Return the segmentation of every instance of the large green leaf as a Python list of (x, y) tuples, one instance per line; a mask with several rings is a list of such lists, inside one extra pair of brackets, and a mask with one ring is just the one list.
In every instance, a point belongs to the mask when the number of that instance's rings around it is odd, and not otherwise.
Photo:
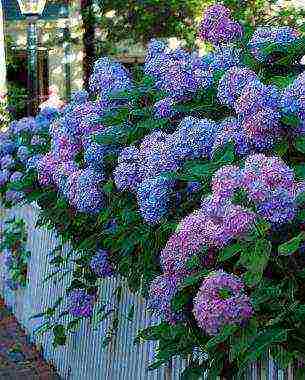
[(300, 234), (286, 242), (282, 244), (278, 247), (278, 253), (281, 255), (290, 255), (294, 253), (299, 249), (300, 245), (305, 239), (305, 233), (303, 232), (300, 233)]

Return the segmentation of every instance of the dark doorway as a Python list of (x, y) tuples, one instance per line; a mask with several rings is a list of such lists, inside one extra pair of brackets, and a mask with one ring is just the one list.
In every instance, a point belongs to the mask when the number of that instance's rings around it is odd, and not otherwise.
[[(27, 97), (28, 93), (27, 86), (27, 54), (26, 50), (14, 49), (14, 53), (15, 65), (8, 65), (7, 70), (8, 94), (8, 99), (10, 111), (14, 119), (15, 118), (20, 118), (27, 115)], [(48, 98), (49, 78), (48, 55), (48, 50), (44, 49), (38, 49), (38, 95), (39, 93), (38, 105)]]

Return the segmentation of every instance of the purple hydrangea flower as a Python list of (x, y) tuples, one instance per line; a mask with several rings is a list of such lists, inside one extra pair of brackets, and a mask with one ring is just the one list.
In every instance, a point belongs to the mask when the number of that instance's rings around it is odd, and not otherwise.
[(20, 146), (17, 151), (17, 157), (21, 162), (25, 164), (27, 161), (30, 155), (29, 149), (25, 146)]
[(65, 161), (63, 162), (58, 164), (54, 169), (52, 176), (53, 183), (57, 186), (59, 190), (63, 190), (66, 183), (68, 177), (79, 169), (77, 165), (74, 161)]
[(122, 149), (122, 150), (119, 155), (118, 160), (118, 162), (119, 164), (125, 162), (130, 163), (128, 162), (135, 163), (138, 161), (139, 155), (139, 149), (136, 147), (132, 145)]
[(153, 108), (154, 116), (157, 118), (168, 118), (173, 116), (177, 113), (176, 112), (173, 107), (175, 105), (175, 101), (169, 97), (167, 97), (155, 103)]
[(15, 161), (11, 155), (5, 155), (5, 156), (1, 158), (0, 163), (1, 169), (3, 170), (7, 169), (8, 170), (13, 168), (15, 164)]
[(279, 224), (277, 225), (285, 224), (293, 220), (296, 214), (297, 207), (294, 198), (290, 195), (288, 191), (283, 189), (277, 189), (272, 191), (264, 201), (258, 203), (257, 207), (257, 211), (259, 215), (263, 217), (273, 224)]
[(15, 171), (17, 172), (12, 173), (10, 177), (10, 181), (13, 182), (21, 181), (21, 180), (23, 177), (23, 173), (21, 172)]
[(249, 298), (244, 291), (244, 286), (240, 278), (222, 271), (217, 271), (217, 272), (210, 274), (203, 282), (197, 295), (194, 300), (194, 306), (193, 313), (197, 322), (199, 327), (208, 335), (217, 335), (224, 326), (235, 324), (243, 325), (250, 319), (254, 312)]
[(83, 103), (89, 100), (89, 95), (87, 91), (83, 90), (79, 90), (71, 94), (71, 102), (76, 103)]
[(268, 195), (270, 190), (275, 190), (280, 188), (288, 190), (293, 188), (294, 184), (294, 172), (278, 157), (268, 157), (262, 154), (254, 154), (247, 157), (245, 161), (245, 166), (242, 172), (242, 185), (247, 192), (250, 198), (254, 201), (264, 201)]
[(269, 149), (280, 136), (280, 127), (279, 122), (281, 117), (280, 113), (271, 108), (266, 107), (259, 110), (255, 113), (247, 116), (242, 122), (242, 127), (248, 140), (255, 146), (258, 150)]
[(164, 215), (168, 212), (168, 208), (174, 182), (165, 178), (159, 177), (147, 179), (142, 182), (137, 189), (137, 199), (139, 206), (141, 215), (146, 222), (153, 225), (159, 222)]
[(241, 186), (241, 171), (238, 166), (230, 165), (226, 165), (221, 168), (216, 172), (214, 173), (211, 184), (213, 193), (217, 196), (221, 196), (223, 198), (231, 198), (233, 195), (235, 190)]
[(84, 160), (87, 165), (95, 167), (96, 169), (100, 169), (103, 167), (103, 163), (105, 156), (110, 150), (109, 146), (102, 145), (95, 143), (90, 142), (92, 143), (86, 147), (84, 154)]
[(272, 44), (276, 44), (280, 46), (288, 46), (293, 43), (300, 38), (300, 33), (296, 30), (288, 26), (275, 27), (271, 27), (259, 27), (253, 34), (248, 44), (248, 46), (254, 57), (258, 60), (262, 62), (266, 61), (267, 55), (262, 49)]
[(241, 25), (233, 20), (230, 19), (230, 10), (222, 5), (216, 4), (208, 7), (205, 12), (199, 28), (199, 36), (202, 40), (207, 41), (217, 46), (218, 45), (230, 43), (241, 38), (243, 34), (243, 30)]
[(212, 149), (212, 157), (218, 149), (224, 146), (229, 143), (233, 143), (235, 148), (235, 154), (243, 156), (249, 154), (251, 145), (244, 131), (241, 126), (241, 122), (235, 118), (231, 117), (225, 119), (220, 123), (220, 127), (218, 132), (216, 133), (214, 143)]
[(93, 72), (89, 79), (89, 88), (92, 93), (99, 93), (101, 97), (106, 97), (112, 93), (119, 91), (128, 90), (132, 88), (132, 82), (130, 76), (127, 70), (119, 63), (114, 61), (107, 57), (102, 57), (96, 61), (94, 67)]
[(245, 86), (255, 80), (257, 80), (257, 76), (255, 72), (247, 68), (232, 67), (224, 74), (219, 82), (218, 87), (218, 92), (217, 96), (220, 102), (225, 105), (233, 106), (238, 98), (239, 98)]
[(151, 284), (150, 287), (148, 302), (148, 308), (152, 310), (155, 314), (159, 316), (164, 320), (174, 325), (176, 322), (181, 320), (183, 316), (183, 312), (173, 312), (171, 308), (171, 301), (177, 292), (178, 290), (178, 286), (181, 280), (181, 278), (177, 276), (162, 275), (155, 278)]
[(14, 204), (16, 204), (24, 200), (24, 194), (22, 192), (14, 190), (7, 190), (5, 194), (5, 196), (6, 200)]
[(6, 169), (2, 170), (0, 170), (0, 187), (6, 185), (9, 180), (10, 175), (10, 171)]
[(46, 143), (46, 142), (45, 138), (39, 135), (34, 135), (31, 140), (30, 144), (34, 146), (38, 145), (42, 145)]
[(114, 176), (114, 181), (116, 186), (119, 191), (124, 191), (128, 189), (132, 191), (135, 191), (140, 181), (139, 179), (138, 172), (138, 167), (136, 164), (130, 163), (120, 163), (115, 169), (113, 174)]
[(285, 89), (282, 94), (280, 103), (281, 111), (287, 114), (295, 114), (305, 122), (305, 73), (301, 73), (294, 81), (294, 82)]
[(234, 106), (235, 110), (238, 114), (243, 116), (257, 113), (261, 109), (267, 107), (267, 108), (277, 110), (279, 104), (280, 94), (278, 88), (272, 85), (266, 85), (262, 84), (259, 80), (255, 80), (255, 81), (248, 83), (243, 89), (240, 96), (237, 100)]
[(109, 261), (109, 254), (107, 251), (103, 250), (98, 250), (94, 256), (92, 258), (90, 262), (90, 267), (95, 274), (100, 278), (104, 278), (113, 275), (113, 270), (112, 266)]
[(26, 164), (26, 169), (29, 170), (36, 169), (37, 166), (39, 161), (42, 159), (43, 155), (42, 154), (38, 154), (36, 155), (35, 155), (29, 158), (29, 159)]
[(51, 152), (49, 152), (40, 159), (37, 163), (38, 180), (41, 185), (46, 186), (51, 185), (53, 182), (53, 174), (57, 168), (60, 162), (58, 158)]
[(93, 313), (94, 304), (96, 299), (95, 295), (89, 295), (85, 290), (81, 289), (74, 289), (69, 295), (69, 313), (74, 317), (91, 317)]

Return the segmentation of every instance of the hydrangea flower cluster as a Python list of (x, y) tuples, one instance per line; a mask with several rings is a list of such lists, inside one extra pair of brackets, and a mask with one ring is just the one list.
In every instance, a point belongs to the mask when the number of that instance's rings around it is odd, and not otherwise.
[[(118, 91), (131, 88), (132, 84), (129, 73), (122, 65), (107, 58), (101, 58), (96, 63), (90, 82), (90, 91), (100, 94), (96, 101), (91, 101), (87, 92), (83, 91), (73, 94), (71, 103), (63, 109), (61, 118), (54, 124), (50, 132), (52, 137), (51, 151), (39, 160), (37, 167), (40, 185), (54, 185), (69, 201), (71, 205), (81, 212), (96, 213), (104, 206), (104, 196), (99, 185), (104, 178), (103, 172), (104, 168), (103, 162), (106, 154), (113, 148), (99, 145), (93, 139), (95, 133), (102, 132), (105, 128), (100, 122), (102, 116), (116, 107), (116, 101), (106, 98), (111, 94)], [(80, 169), (76, 162), (77, 155), (81, 153), (84, 155), (85, 168)], [(88, 180), (91, 175), (93, 180)]]
[(94, 305), (96, 300), (96, 296), (88, 294), (84, 289), (74, 289), (69, 295), (69, 302), (68, 309), (70, 314), (74, 317), (85, 317), (87, 318), (92, 316), (93, 312)]
[(241, 25), (237, 22), (231, 19), (231, 11), (223, 5), (217, 4), (211, 6), (207, 8), (203, 16), (199, 29), (199, 37), (203, 40), (211, 43), (217, 46), (223, 44), (227, 44), (237, 40), (241, 38), (243, 34), (243, 30)]
[(255, 58), (263, 63), (265, 61), (268, 55), (265, 53), (264, 48), (273, 44), (277, 46), (282, 46), (287, 47), (296, 41), (300, 38), (300, 33), (296, 30), (288, 26), (283, 26), (279, 27), (259, 27), (253, 34), (248, 44), (249, 49)]
[(305, 73), (301, 73), (283, 92), (280, 101), (280, 107), (282, 112), (287, 115), (294, 114), (300, 118), (303, 122), (303, 127), (302, 131), (304, 134), (305, 114)]
[(172, 191), (175, 183), (162, 177), (165, 173), (177, 170), (184, 163), (186, 159), (203, 158), (209, 157), (215, 134), (218, 129), (218, 125), (213, 121), (206, 119), (199, 119), (191, 117), (186, 117), (180, 124), (178, 129), (171, 134), (167, 134), (161, 131), (157, 131), (145, 137), (138, 147), (134, 146), (127, 147), (121, 151), (118, 160), (118, 165), (114, 172), (114, 178), (117, 188), (121, 191), (128, 190), (133, 192), (137, 195), (140, 211), (145, 221), (151, 224), (158, 223), (162, 217), (166, 213)]
[(173, 298), (176, 294), (178, 290), (178, 286), (181, 278), (164, 274), (159, 276), (155, 278), (151, 284), (150, 289), (149, 295), (148, 308), (163, 319), (173, 324), (181, 320), (183, 316), (181, 312), (173, 312), (171, 308), (171, 302)]
[(220, 270), (207, 276), (202, 283), (199, 291), (194, 300), (194, 307), (193, 312), (199, 327), (208, 335), (217, 335), (224, 326), (235, 324), (244, 325), (254, 313), (249, 297), (245, 293), (244, 285), (239, 277)]
[(107, 251), (103, 250), (98, 250), (94, 256), (92, 258), (90, 262), (90, 267), (95, 274), (100, 278), (104, 278), (113, 275), (113, 270), (112, 266), (109, 261), (109, 254)]
[(0, 185), (4, 199), (8, 202), (15, 204), (19, 202), (23, 199), (23, 193), (13, 190), (6, 190), (6, 186), (11, 182), (21, 181), (25, 172), (35, 167), (34, 163), (37, 158), (35, 151), (37, 147), (42, 147), (47, 148), (47, 140), (45, 136), (48, 132), (51, 124), (55, 118), (59, 116), (59, 111), (55, 109), (46, 108), (35, 117), (29, 117), (23, 118), (18, 121), (14, 121), (9, 125), (8, 129), (0, 134)]
[(114, 61), (107, 57), (102, 57), (96, 61), (94, 67), (93, 72), (89, 79), (89, 88), (92, 93), (98, 93), (102, 97), (107, 97), (110, 93), (128, 90), (132, 88), (132, 81), (130, 75), (126, 69), (119, 63)]
[[(167, 111), (172, 101), (181, 101), (197, 91), (205, 89), (211, 86), (213, 81), (212, 71), (209, 68), (198, 65), (198, 58), (180, 48), (172, 50), (164, 44), (163, 45), (154, 39), (149, 45), (144, 68), (145, 73), (155, 79), (155, 84), (156, 88), (168, 94), (167, 100), (161, 103), (161, 110), (166, 107)], [(160, 104), (157, 104), (157, 109), (160, 109)]]

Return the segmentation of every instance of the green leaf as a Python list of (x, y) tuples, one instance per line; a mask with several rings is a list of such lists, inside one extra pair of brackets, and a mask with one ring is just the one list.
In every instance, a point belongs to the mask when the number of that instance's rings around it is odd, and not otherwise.
[(242, 251), (243, 248), (241, 244), (240, 243), (236, 243), (234, 244), (226, 247), (222, 249), (219, 253), (218, 258), (218, 262), (222, 262), (227, 260), (234, 256)]
[(219, 164), (223, 165), (228, 164), (234, 163), (233, 162), (235, 158), (235, 148), (234, 144), (230, 143), (229, 143), (222, 147), (218, 148), (213, 155), (213, 162), (219, 165)]
[(302, 164), (298, 164), (294, 166), (294, 171), (296, 176), (300, 179), (305, 179), (305, 163), (300, 163)]
[(297, 137), (294, 141), (294, 145), (297, 150), (302, 153), (305, 153), (305, 138), (304, 136), (301, 136)]
[(183, 372), (181, 373), (180, 380), (199, 380), (203, 379), (206, 372), (206, 369), (207, 368), (198, 366), (199, 367), (189, 367), (185, 368)]
[(278, 253), (281, 255), (290, 255), (294, 253), (299, 249), (300, 245), (305, 239), (305, 233), (303, 232), (302, 231), (299, 235), (286, 242), (282, 244), (278, 247)]
[(203, 270), (196, 274), (186, 277), (179, 286), (179, 289), (182, 289), (188, 287), (197, 285), (201, 280), (209, 274), (209, 271), (207, 270)]
[(282, 116), (281, 121), (284, 124), (288, 126), (296, 128), (301, 124), (301, 120), (295, 115), (293, 114), (289, 114), (291, 115), (286, 115)]
[(241, 328), (235, 325), (225, 325), (222, 329), (219, 334), (209, 340), (206, 344), (204, 348), (204, 351), (209, 351), (215, 348), (219, 345), (218, 344), (225, 342), (228, 338), (236, 333), (236, 332)]

